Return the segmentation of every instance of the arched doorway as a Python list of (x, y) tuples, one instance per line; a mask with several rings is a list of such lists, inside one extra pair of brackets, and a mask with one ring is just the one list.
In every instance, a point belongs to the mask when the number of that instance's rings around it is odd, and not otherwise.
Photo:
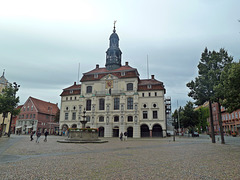
[(128, 137), (133, 137), (133, 127), (128, 127), (127, 129)]
[(104, 137), (104, 127), (99, 127), (98, 130), (99, 132), (98, 133), (99, 137)]
[(152, 133), (152, 137), (163, 137), (162, 127), (158, 124), (156, 124), (153, 126)]
[(117, 126), (116, 125), (113, 129), (113, 137), (119, 137), (119, 127)]
[(144, 125), (141, 125), (141, 137), (150, 137), (150, 133), (149, 128), (146, 124), (142, 124)]
[(77, 124), (73, 124), (72, 127), (73, 128), (77, 128)]

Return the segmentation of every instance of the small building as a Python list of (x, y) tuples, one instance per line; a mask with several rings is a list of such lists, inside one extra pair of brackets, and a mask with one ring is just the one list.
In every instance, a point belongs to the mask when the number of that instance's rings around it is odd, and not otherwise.
[(37, 99), (30, 96), (22, 106), (21, 109), (20, 113), (17, 117), (16, 122), (15, 134), (27, 134), (31, 132), (32, 131), (39, 131), (43, 134), (46, 129), (50, 134), (54, 134), (58, 133), (59, 126), (58, 122), (55, 122), (55, 117), (59, 110), (57, 104), (52, 103)]
[(153, 74), (150, 79), (141, 79), (139, 74), (137, 68), (131, 67), (129, 63), (125, 61), (125, 65), (121, 65), (121, 57), (122, 53), (119, 47), (119, 38), (114, 27), (113, 32), (108, 40), (110, 40), (109, 47), (106, 53), (106, 60), (105, 67), (100, 67), (97, 63), (96, 67), (88, 72), (84, 73), (80, 81), (81, 84), (75, 83), (69, 87), (64, 89), (61, 95), (60, 128), (63, 133), (69, 128), (82, 128), (80, 121), (86, 118), (87, 122), (86, 127), (93, 128), (99, 128), (99, 137), (119, 137), (120, 133), (128, 132), (128, 137), (138, 138), (143, 137), (166, 137), (166, 123), (164, 97), (165, 93), (164, 83), (156, 79)]

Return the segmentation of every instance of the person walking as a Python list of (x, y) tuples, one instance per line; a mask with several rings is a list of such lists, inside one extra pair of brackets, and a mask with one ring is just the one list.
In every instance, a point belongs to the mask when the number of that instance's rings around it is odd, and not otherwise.
[(127, 132), (124, 132), (124, 140), (127, 141), (127, 134), (128, 136)]
[(121, 131), (120, 135), (120, 139), (122, 142), (123, 138), (123, 133)]
[(31, 141), (35, 140), (33, 139), (34, 131), (32, 131), (30, 135), (30, 141)]
[(45, 136), (44, 142), (47, 142), (47, 138), (48, 134), (49, 134), (47, 130), (46, 130), (44, 134)]
[(39, 143), (40, 138), (41, 134), (41, 132), (39, 130), (36, 135), (37, 135), (36, 143)]

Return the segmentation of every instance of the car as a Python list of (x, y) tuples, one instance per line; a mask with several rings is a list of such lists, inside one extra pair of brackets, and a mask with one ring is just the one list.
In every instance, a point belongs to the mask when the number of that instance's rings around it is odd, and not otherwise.
[(193, 132), (192, 137), (199, 137), (199, 133), (197, 132)]

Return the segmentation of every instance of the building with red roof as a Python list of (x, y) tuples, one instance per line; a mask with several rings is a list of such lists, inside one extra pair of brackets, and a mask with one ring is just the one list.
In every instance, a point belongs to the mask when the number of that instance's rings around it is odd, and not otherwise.
[(109, 47), (106, 53), (106, 62), (105, 67), (101, 67), (97, 64), (95, 68), (83, 74), (79, 84), (75, 82), (72, 86), (65, 88), (61, 94), (60, 125), (60, 129), (63, 134), (65, 134), (68, 128), (81, 128), (82, 124), (79, 122), (86, 119), (87, 123), (86, 126), (90, 128), (99, 128), (99, 137), (119, 137), (120, 133), (127, 132), (128, 137), (138, 138), (141, 137), (166, 137), (166, 129), (165, 106), (164, 102), (165, 88), (162, 81), (156, 80), (153, 74), (150, 79), (141, 79), (139, 74), (137, 68), (131, 67), (127, 61), (123, 66), (122, 63), (122, 53), (119, 47), (119, 38), (114, 27), (113, 32), (109, 38), (110, 42)]
[(39, 131), (43, 134), (46, 129), (50, 134), (53, 134), (58, 133), (59, 125), (59, 123), (55, 121), (56, 115), (59, 111), (58, 105), (53, 103), (34, 98), (30, 96), (23, 105), (19, 106), (20, 110), (20, 114), (16, 117), (16, 124), (15, 133), (18, 134), (27, 134), (31, 132), (32, 131)]

